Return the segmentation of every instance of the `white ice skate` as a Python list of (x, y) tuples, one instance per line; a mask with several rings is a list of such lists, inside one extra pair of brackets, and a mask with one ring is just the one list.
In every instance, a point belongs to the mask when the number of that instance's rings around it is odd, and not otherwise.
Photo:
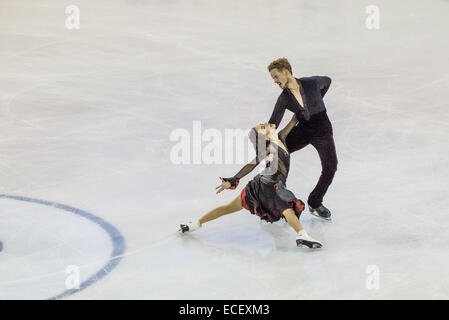
[(201, 226), (199, 222), (199, 220), (195, 220), (197, 221), (190, 221), (185, 224), (181, 224), (180, 227), (179, 231), (183, 233), (186, 232), (192, 232), (198, 230)]
[(322, 244), (318, 241), (314, 239), (309, 235), (308, 234), (305, 229), (304, 229), (299, 232), (298, 231), (298, 236), (296, 240), (296, 242), (298, 247), (306, 246), (313, 249), (322, 247)]

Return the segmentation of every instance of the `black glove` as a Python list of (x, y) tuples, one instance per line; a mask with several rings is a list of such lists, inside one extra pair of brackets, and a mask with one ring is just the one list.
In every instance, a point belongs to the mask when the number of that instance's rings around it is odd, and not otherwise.
[(235, 177), (230, 177), (232, 178), (223, 178), (223, 179), (225, 182), (229, 182), (231, 185), (230, 189), (235, 190), (239, 183), (239, 179)]

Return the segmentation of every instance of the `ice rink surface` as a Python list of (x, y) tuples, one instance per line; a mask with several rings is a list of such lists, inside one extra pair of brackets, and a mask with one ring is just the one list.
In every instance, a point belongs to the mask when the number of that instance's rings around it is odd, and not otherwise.
[[(121, 261), (103, 277), (65, 299), (449, 299), (449, 204), (447, 186), (449, 179), (449, 76), (448, 57), (449, 1), (179, 1), (123, 0), (111, 1), (1, 0), (0, 5), (0, 189), (2, 195), (27, 197), (61, 204), (89, 212), (116, 227), (123, 237)], [(193, 121), (201, 121), (202, 129), (243, 129), (268, 120), (280, 91), (265, 68), (278, 57), (286, 57), (291, 61), (294, 76), (328, 75), (333, 81), (324, 101), (333, 124), (339, 167), (323, 203), (333, 211), (333, 221), (329, 223), (313, 217), (305, 210), (301, 219), (308, 232), (325, 244), (322, 250), (313, 251), (295, 247), (295, 234), (286, 223), (265, 224), (244, 210), (207, 224), (195, 234), (177, 235), (177, 226), (235, 198), (256, 172), (242, 180), (237, 190), (214, 194), (220, 176), (233, 176), (244, 164), (174, 164), (170, 158), (170, 134), (177, 129), (192, 131)], [(101, 225), (50, 206), (0, 196), (0, 239), (5, 244), (0, 256), (0, 299), (47, 299), (62, 293), (70, 283), (70, 266), (78, 266), (81, 280), (86, 281), (107, 263), (115, 245)], [(318, 180), (321, 169), (317, 152), (310, 146), (291, 155), (291, 171), (286, 185), (304, 201)], [(66, 7), (71, 4), (80, 8), (80, 30), (66, 29)], [(365, 23), (369, 4), (379, 7), (380, 29), (368, 29)], [(291, 113), (287, 111), (282, 123), (289, 121)]]

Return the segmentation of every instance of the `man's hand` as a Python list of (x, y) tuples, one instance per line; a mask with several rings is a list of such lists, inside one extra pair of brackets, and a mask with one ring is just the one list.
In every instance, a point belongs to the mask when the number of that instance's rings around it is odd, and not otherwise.
[(222, 182), (221, 185), (220, 185), (215, 188), (219, 190), (215, 193), (217, 194), (224, 190), (225, 189), (229, 189), (231, 187), (231, 183), (226, 181), (221, 177), (218, 178), (220, 178)]

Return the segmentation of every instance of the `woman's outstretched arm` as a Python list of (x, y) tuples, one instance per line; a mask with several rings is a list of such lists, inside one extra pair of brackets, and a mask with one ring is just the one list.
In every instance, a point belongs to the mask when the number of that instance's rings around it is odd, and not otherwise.
[[(258, 165), (261, 161), (260, 157), (256, 157), (242, 168), (237, 174), (230, 178), (224, 178), (220, 177), (222, 184), (215, 188), (219, 190), (215, 193), (219, 193), (225, 189), (232, 189), (230, 190), (236, 189), (239, 183), (239, 180), (254, 170)], [(270, 152), (270, 148), (268, 147), (267, 147), (265, 155), (266, 157), (269, 156)]]

